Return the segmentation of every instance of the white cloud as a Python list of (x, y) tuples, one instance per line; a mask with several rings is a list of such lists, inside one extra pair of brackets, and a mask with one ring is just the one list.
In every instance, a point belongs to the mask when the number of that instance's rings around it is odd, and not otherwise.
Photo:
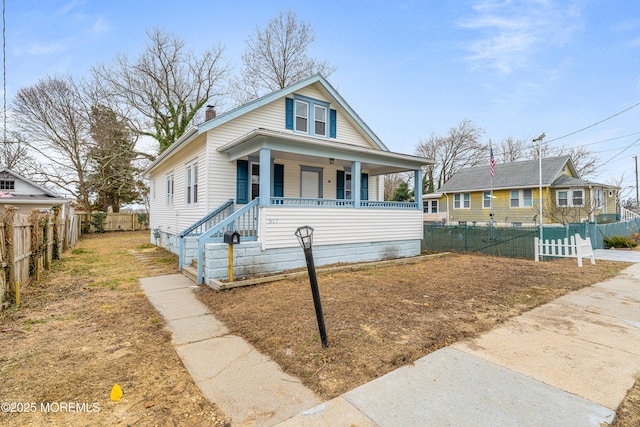
[(102, 17), (99, 17), (93, 24), (90, 29), (90, 33), (97, 36), (109, 33), (111, 31), (111, 27), (108, 21)]
[(478, 35), (466, 45), (471, 54), (466, 58), (476, 67), (495, 69), (506, 76), (516, 69), (530, 66), (533, 61), (538, 61), (541, 54), (550, 47), (561, 46), (567, 42), (575, 31), (583, 26), (578, 7), (564, 2), (540, 0), (536, 1), (517, 0), (511, 1), (480, 0), (473, 7), (474, 12), (473, 16), (458, 21), (458, 26), (473, 32)]

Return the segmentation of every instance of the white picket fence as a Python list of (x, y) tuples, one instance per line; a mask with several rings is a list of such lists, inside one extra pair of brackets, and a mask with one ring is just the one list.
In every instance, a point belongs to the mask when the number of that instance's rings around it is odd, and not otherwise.
[(568, 239), (567, 238), (541, 242), (539, 238), (535, 236), (535, 262), (540, 261), (540, 257), (570, 257), (577, 258), (578, 266), (582, 268), (582, 258), (590, 258), (592, 265), (595, 265), (595, 258), (591, 244), (590, 238), (582, 239), (578, 233)]

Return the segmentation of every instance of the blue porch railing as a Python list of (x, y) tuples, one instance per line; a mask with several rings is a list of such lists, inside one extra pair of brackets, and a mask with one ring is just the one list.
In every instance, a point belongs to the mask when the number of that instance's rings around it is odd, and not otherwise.
[(180, 238), (189, 235), (197, 235), (201, 234), (214, 226), (222, 220), (234, 212), (234, 199), (229, 199), (228, 201), (195, 223), (184, 230), (179, 235)]
[(198, 221), (185, 229), (178, 235), (179, 243), (179, 271), (181, 271), (184, 264), (184, 237), (189, 236), (196, 236), (202, 234), (213, 227), (234, 212), (234, 199), (229, 199), (228, 201), (208, 214)]
[(418, 203), (414, 202), (408, 202), (386, 201), (372, 201), (364, 200), (360, 202), (361, 207), (373, 207), (377, 208), (398, 209), (418, 209)]
[[(295, 198), (271, 197), (270, 202), (272, 206), (278, 206), (282, 205), (293, 206), (330, 207), (354, 207), (354, 201), (350, 199), (328, 199), (306, 198)], [(362, 207), (396, 209), (418, 209), (418, 203), (414, 202), (377, 201), (360, 200), (360, 207)]]
[(351, 207), (354, 205), (353, 200), (345, 199), (328, 199), (306, 198), (294, 198), (274, 197), (270, 197), (271, 205), (276, 206), (280, 205), (299, 206), (329, 207)]
[(237, 231), (241, 236), (241, 240), (257, 240), (259, 208), (258, 210), (259, 198), (256, 198), (251, 202), (221, 221), (211, 228), (198, 236), (197, 271), (197, 285), (203, 284), (204, 245), (214, 239), (222, 240), (225, 231)]

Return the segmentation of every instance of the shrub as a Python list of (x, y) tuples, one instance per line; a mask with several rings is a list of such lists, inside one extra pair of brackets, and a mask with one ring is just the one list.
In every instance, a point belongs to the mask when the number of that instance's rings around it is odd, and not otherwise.
[(637, 246), (637, 244), (632, 238), (625, 236), (609, 236), (604, 238), (605, 248), (633, 248)]

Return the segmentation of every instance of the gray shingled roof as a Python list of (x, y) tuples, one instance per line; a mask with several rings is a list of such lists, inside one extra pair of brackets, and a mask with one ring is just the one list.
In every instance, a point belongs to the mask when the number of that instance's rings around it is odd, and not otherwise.
[[(539, 160), (529, 160), (519, 162), (496, 164), (494, 170), (493, 189), (523, 188), (536, 187), (540, 184)], [(489, 163), (485, 165), (462, 169), (454, 174), (438, 191), (442, 193), (451, 193), (465, 191), (484, 191), (492, 188)], [(558, 157), (542, 159), (542, 185), (546, 187), (551, 186), (567, 163), (575, 173), (575, 169), (568, 155)]]

